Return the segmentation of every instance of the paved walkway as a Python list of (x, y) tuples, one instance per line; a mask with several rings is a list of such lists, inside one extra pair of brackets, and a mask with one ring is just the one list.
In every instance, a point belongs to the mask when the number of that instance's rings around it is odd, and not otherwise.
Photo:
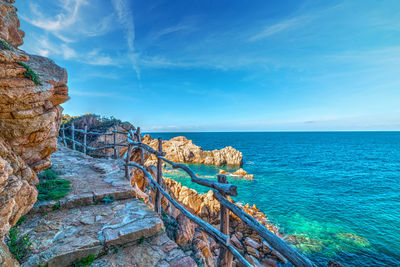
[(30, 254), (22, 266), (36, 266), (41, 263), (59, 267), (68, 266), (77, 259), (93, 254), (97, 258), (92, 265), (100, 267), (113, 266), (183, 266), (187, 267), (196, 266), (194, 260), (188, 256), (172, 241), (166, 236), (163, 223), (156, 213), (141, 201), (134, 197), (134, 192), (129, 182), (124, 177), (123, 162), (119, 160), (100, 159), (92, 158), (76, 151), (60, 146), (59, 150), (52, 155), (53, 168), (59, 173), (59, 178), (71, 181), (72, 189), (68, 196), (58, 201), (44, 201), (36, 203), (34, 207), (20, 227), (20, 233), (29, 235), (33, 245)]

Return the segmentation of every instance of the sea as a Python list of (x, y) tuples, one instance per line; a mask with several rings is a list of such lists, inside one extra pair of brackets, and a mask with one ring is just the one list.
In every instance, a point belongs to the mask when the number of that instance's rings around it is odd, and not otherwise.
[[(327, 266), (328, 260), (336, 260), (348, 266), (400, 266), (400, 132), (210, 132), (192, 133), (150, 133), (151, 137), (167, 139), (177, 136), (185, 136), (205, 150), (219, 149), (228, 146), (232, 146), (242, 152), (244, 160), (243, 169), (254, 176), (254, 181), (228, 176), (228, 182), (238, 186), (237, 202), (255, 204), (284, 235), (288, 239), (295, 237), (296, 242), (294, 246), (319, 266)], [(197, 164), (187, 164), (200, 176), (215, 180), (220, 168), (232, 173), (238, 166), (224, 166), (220, 167)], [(187, 175), (178, 170), (164, 174), (202, 193), (207, 192), (207, 188), (192, 183)]]

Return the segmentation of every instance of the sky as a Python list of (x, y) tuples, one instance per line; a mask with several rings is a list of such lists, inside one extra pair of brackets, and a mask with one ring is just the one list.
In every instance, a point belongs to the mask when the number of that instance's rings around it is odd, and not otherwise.
[(67, 69), (69, 78), (68, 84), (71, 100), (64, 104), (64, 112), (73, 115), (92, 113), (126, 120), (148, 132), (221, 131), (320, 131), (343, 130), (400, 130), (400, 0), (371, 1), (367, 0), (336, 1), (314, 0), (247, 1), (237, 0), (153, 0), (16, 0), (22, 30), (26, 32), (22, 49), (29, 53), (50, 57), (59, 65)]

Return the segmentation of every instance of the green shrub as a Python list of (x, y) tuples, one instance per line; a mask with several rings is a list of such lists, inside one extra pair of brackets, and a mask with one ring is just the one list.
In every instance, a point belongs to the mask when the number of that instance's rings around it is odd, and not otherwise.
[(40, 80), (40, 79), (39, 75), (34, 72), (29, 66), (22, 62), (18, 62), (18, 64), (19, 64), (25, 68), (27, 70), (23, 73), (24, 75), (24, 76), (30, 79), (37, 85), (43, 85)]
[(71, 267), (79, 267), (90, 266), (93, 262), (95, 259), (95, 258), (94, 254), (90, 254), (88, 257), (84, 257), (80, 259), (75, 260), (70, 266)]
[(20, 236), (19, 231), (19, 226), (15, 226), (10, 229), (9, 234), (9, 240), (7, 243), (8, 246), (10, 251), (14, 256), (16, 260), (20, 263), (22, 263), (22, 262), (29, 252), (31, 248), (32, 243), (31, 242), (29, 236), (25, 235)]
[(11, 50), (11, 49), (8, 43), (5, 41), (1, 39), (0, 40), (0, 50)]
[(38, 201), (47, 200), (58, 200), (66, 196), (70, 190), (70, 181), (69, 181), (62, 179), (55, 179), (53, 180), (44, 180), (40, 182), (37, 186), (37, 188), (39, 192), (38, 197)]
[(50, 167), (49, 169), (47, 169), (38, 174), (38, 176), (40, 179), (53, 180), (59, 177), (58, 176)]

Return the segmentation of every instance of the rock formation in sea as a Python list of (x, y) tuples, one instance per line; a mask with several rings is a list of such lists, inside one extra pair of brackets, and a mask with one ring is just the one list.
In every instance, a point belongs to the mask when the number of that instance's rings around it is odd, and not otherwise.
[(232, 173), (230, 173), (225, 170), (221, 169), (219, 170), (219, 174), (224, 175), (236, 176), (251, 180), (255, 179), (253, 174), (248, 174), (243, 168), (239, 168), (239, 169)]
[[(17, 9), (13, 6), (14, 0), (0, 0), (0, 241), (21, 216), (28, 212), (36, 201), (37, 193), (35, 186), (38, 180), (36, 173), (50, 166), (50, 155), (57, 150), (57, 138), (61, 117), (62, 109), (59, 105), (68, 100), (67, 74), (65, 70), (56, 65), (52, 60), (39, 56), (29, 55), (18, 48), (23, 42), (24, 32), (19, 29), (20, 23), (16, 13)], [(7, 253), (2, 253), (2, 261), (9, 261), (4, 258)]]
[[(195, 163), (220, 166), (223, 165), (237, 165), (241, 166), (243, 162), (243, 157), (241, 152), (237, 150), (230, 146), (217, 150), (208, 151), (202, 150), (202, 148), (194, 144), (192, 140), (188, 140), (185, 136), (179, 136), (173, 138), (169, 140), (163, 140), (163, 151), (166, 152), (166, 158), (175, 162), (184, 163)], [(155, 149), (159, 148), (158, 147), (158, 140), (153, 138), (149, 135), (145, 135), (142, 141), (144, 143)], [(151, 159), (155, 160), (155, 156), (152, 156)]]

